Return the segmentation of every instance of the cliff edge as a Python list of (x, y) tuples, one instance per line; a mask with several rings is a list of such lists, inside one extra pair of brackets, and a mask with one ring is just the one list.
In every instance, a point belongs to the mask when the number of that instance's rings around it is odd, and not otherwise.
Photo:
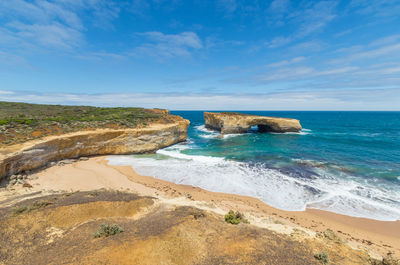
[[(190, 122), (181, 117), (169, 114), (167, 110), (153, 110), (126, 108), (106, 108), (36, 105), (15, 103), (18, 110), (22, 107), (30, 107), (29, 117), (25, 114), (14, 111), (19, 117), (12, 116), (12, 108), (7, 110), (10, 115), (4, 118), (3, 131), (0, 135), (7, 140), (0, 147), (0, 179), (6, 176), (20, 173), (43, 167), (53, 161), (86, 156), (116, 154), (132, 154), (152, 152), (187, 139), (187, 129)], [(69, 113), (80, 113), (74, 116)], [(55, 130), (54, 127), (64, 128)], [(45, 129), (52, 126), (52, 130)], [(53, 114), (57, 113), (56, 119)], [(68, 109), (63, 111), (62, 107)]]
[(210, 112), (204, 112), (205, 126), (207, 128), (219, 131), (223, 134), (227, 134), (244, 133), (248, 131), (251, 127), (257, 125), (260, 132), (276, 132), (280, 133), (289, 132), (299, 132), (302, 128), (299, 120), (287, 118), (283, 118), (260, 116), (237, 113), (229, 112), (216, 113)]

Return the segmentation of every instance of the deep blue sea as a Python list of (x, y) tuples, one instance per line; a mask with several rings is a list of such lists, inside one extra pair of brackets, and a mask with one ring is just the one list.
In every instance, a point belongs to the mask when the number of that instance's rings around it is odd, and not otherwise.
[(299, 119), (303, 127), (302, 132), (278, 134), (257, 132), (257, 127), (253, 127), (247, 134), (227, 135), (222, 138), (215, 138), (219, 134), (204, 128), (203, 111), (175, 111), (171, 113), (182, 116), (191, 122), (189, 129), (187, 142), (175, 145), (159, 151), (152, 155), (116, 156), (109, 158), (112, 164), (132, 165), (138, 173), (178, 183), (193, 185), (212, 191), (232, 193), (257, 197), (266, 203), (279, 209), (296, 211), (308, 208), (317, 208), (358, 217), (365, 217), (380, 220), (400, 220), (400, 112), (342, 112), (246, 111), (240, 112), (259, 115), (294, 118)]

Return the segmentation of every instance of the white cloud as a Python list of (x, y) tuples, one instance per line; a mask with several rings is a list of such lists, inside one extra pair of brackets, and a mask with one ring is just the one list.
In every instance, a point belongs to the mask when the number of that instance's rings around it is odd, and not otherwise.
[[(287, 12), (287, 15), (284, 16), (285, 21), (292, 24), (296, 27), (295, 31), (291, 34), (286, 36), (279, 36), (274, 38), (266, 43), (269, 48), (276, 48), (287, 44), (297, 40), (301, 39), (314, 33), (320, 31), (330, 23), (336, 16), (336, 8), (339, 2), (335, 1), (318, 1), (313, 4), (308, 4), (297, 9), (292, 12)], [(275, 19), (282, 20), (282, 12), (278, 10), (275, 15)], [(277, 2), (283, 7), (282, 0)], [(278, 3), (276, 7), (279, 7)]]
[(269, 7), (269, 11), (271, 12), (278, 13), (284, 13), (289, 10), (288, 9), (290, 5), (290, 0), (276, 0), (272, 1)]
[(0, 100), (38, 103), (55, 104), (91, 105), (98, 106), (133, 106), (151, 108), (155, 107), (176, 110), (399, 110), (400, 93), (398, 88), (396, 89), (357, 89), (337, 90), (315, 91), (301, 91), (274, 93), (256, 94), (211, 94), (155, 93), (100, 94), (42, 94), (31, 92), (12, 92), (6, 91), (3, 93), (0, 89)]
[(388, 59), (392, 59), (399, 58), (400, 50), (400, 43), (393, 43), (395, 44), (390, 44), (378, 47), (370, 48), (370, 46), (366, 46), (362, 47), (362, 46), (357, 47), (358, 52), (351, 52), (351, 50), (345, 49), (341, 51), (344, 52), (343, 56), (332, 60), (331, 59), (331, 63), (339, 64), (357, 62), (363, 60), (377, 58), (381, 59), (386, 56)]
[(0, 49), (0, 65), (15, 66), (15, 67), (24, 66), (29, 66), (28, 62), (21, 56), (10, 53), (2, 52)]
[(271, 40), (266, 42), (267, 47), (270, 48), (275, 48), (283, 46), (292, 42), (294, 38), (293, 36), (283, 37), (284, 36), (280, 36), (275, 38), (274, 38)]
[(216, 2), (219, 8), (223, 9), (224, 11), (228, 13), (228, 15), (232, 14), (237, 8), (237, 4), (236, 0), (217, 0)]
[[(318, 70), (308, 66), (297, 66), (295, 67), (278, 68), (272, 71), (269, 71), (261, 75), (256, 76), (257, 82), (267, 82), (265, 81), (272, 82), (282, 81), (299, 80), (303, 80), (317, 77), (334, 75), (336, 77), (341, 74), (350, 74), (359, 69), (358, 67), (346, 67), (334, 68), (322, 70)], [(287, 63), (287, 65), (291, 63)]]
[(296, 57), (289, 60), (285, 60), (269, 64), (266, 66), (269, 67), (273, 68), (280, 67), (290, 65), (304, 61), (306, 58), (302, 56), (298, 56), (300, 57)]
[(203, 48), (203, 45), (201, 40), (196, 33), (192, 32), (184, 32), (177, 34), (165, 34), (161, 32), (148, 32), (137, 34), (144, 37), (147, 41), (133, 50), (133, 55), (139, 56), (144, 54), (148, 56), (152, 56), (160, 58), (167, 58), (183, 56), (190, 56), (193, 51)]
[(39, 24), (35, 24), (31, 25), (18, 22), (14, 22), (7, 25), (13, 32), (13, 36), (22, 39), (31, 43), (36, 43), (42, 46), (45, 46), (59, 48), (70, 48), (78, 46), (83, 42), (83, 37), (80, 31), (74, 29), (58, 23), (49, 24), (43, 25)]
[(52, 1), (46, 0), (38, 0), (34, 1), (22, 0), (14, 0), (10, 1), (0, 1), (0, 17), (4, 21), (0, 28), (0, 34), (2, 43), (15, 48), (25, 48), (27, 47), (67, 49), (78, 46), (84, 43), (84, 32), (86, 28), (81, 17), (81, 12), (88, 11), (90, 19), (94, 25), (102, 25), (109, 26), (109, 22), (118, 16), (119, 8), (112, 1), (104, 0), (56, 0)]
[(352, 0), (349, 5), (350, 8), (354, 9), (359, 13), (375, 17), (381, 17), (388, 18), (392, 16), (398, 16), (398, 15), (400, 11), (400, 2), (396, 0), (381, 0), (377, 1), (363, 0)]

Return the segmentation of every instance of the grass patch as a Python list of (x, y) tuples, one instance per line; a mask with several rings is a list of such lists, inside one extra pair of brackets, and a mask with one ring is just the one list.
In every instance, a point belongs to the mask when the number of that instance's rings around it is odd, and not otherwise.
[(19, 206), (14, 208), (13, 210), (14, 214), (17, 214), (15, 215), (26, 213), (31, 211), (31, 207), (29, 206), (23, 205), (25, 206)]
[(334, 231), (330, 229), (326, 229), (326, 230), (322, 232), (319, 232), (315, 235), (318, 237), (322, 239), (328, 240), (331, 241), (340, 243), (344, 243), (345, 241), (337, 235)]
[(322, 263), (322, 264), (327, 265), (330, 263), (329, 254), (326, 252), (321, 252), (314, 255), (315, 260), (316, 259)]
[(99, 194), (99, 191), (95, 190), (94, 191), (90, 191), (88, 194), (89, 197), (95, 197), (99, 196), (100, 192)]
[(98, 230), (94, 235), (95, 238), (106, 237), (118, 234), (124, 231), (123, 230), (123, 229), (117, 225), (116, 224), (112, 225), (108, 224), (102, 224)]
[(18, 215), (20, 214), (27, 213), (33, 210), (44, 208), (54, 203), (53, 201), (55, 198), (52, 201), (51, 199), (39, 200), (34, 202), (30, 205), (26, 205), (18, 206), (13, 209), (14, 214)]
[(243, 223), (249, 224), (249, 221), (246, 219), (245, 218), (243, 214), (237, 211), (237, 212), (232, 211), (234, 210), (230, 210), (225, 216), (225, 221), (228, 223), (236, 225), (242, 222)]
[(40, 201), (36, 201), (33, 203), (31, 208), (34, 209), (38, 209), (43, 208), (54, 203), (53, 201), (47, 200), (38, 200)]

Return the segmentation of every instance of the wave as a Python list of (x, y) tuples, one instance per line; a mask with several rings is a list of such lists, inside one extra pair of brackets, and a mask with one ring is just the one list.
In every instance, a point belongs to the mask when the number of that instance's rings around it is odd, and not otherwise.
[[(131, 165), (139, 174), (151, 176), (176, 183), (196, 186), (207, 190), (255, 197), (272, 206), (280, 209), (292, 211), (302, 211), (308, 207), (327, 210), (338, 213), (358, 217), (362, 217), (380, 220), (391, 221), (400, 219), (400, 198), (398, 194), (385, 189), (358, 183), (351, 179), (334, 177), (322, 168), (316, 168), (320, 177), (311, 179), (301, 179), (275, 169), (268, 168), (263, 164), (250, 164), (228, 160), (218, 157), (182, 154), (178, 148), (173, 147), (160, 150), (153, 157), (133, 156), (110, 156), (108, 159), (111, 165)], [(159, 155), (168, 157), (168, 159), (159, 159)]]
[(317, 161), (309, 159), (293, 159), (291, 160), (299, 164), (304, 165), (310, 166), (313, 167), (323, 167), (327, 165), (328, 164), (327, 162)]
[(364, 132), (366, 133), (358, 132), (354, 132), (348, 131), (350, 132), (324, 132), (319, 134), (323, 135), (327, 135), (340, 136), (348, 136), (357, 137), (374, 138), (384, 135), (384, 133), (378, 132)]
[(202, 156), (198, 155), (196, 156), (184, 154), (179, 152), (180, 151), (162, 149), (155, 152), (158, 154), (165, 155), (174, 158), (186, 160), (194, 160), (201, 163), (206, 163), (210, 164), (210, 163), (214, 164), (216, 163), (220, 163), (224, 161), (224, 158), (219, 158), (207, 156)]
[(199, 137), (208, 139), (215, 138), (219, 135), (221, 134), (215, 131), (211, 130), (210, 130), (205, 127), (205, 125), (198, 125), (193, 127), (200, 132), (198, 135)]
[(312, 134), (312, 130), (308, 129), (302, 129), (301, 131), (297, 132), (288, 132), (280, 133), (274, 132), (270, 132), (270, 134), (279, 134), (294, 135), (307, 135)]
[(226, 139), (231, 138), (237, 136), (244, 135), (242, 134), (226, 134), (222, 135), (218, 132), (206, 128), (205, 125), (199, 125), (193, 127), (200, 132), (202, 133), (198, 134), (199, 137), (209, 139), (213, 138)]

